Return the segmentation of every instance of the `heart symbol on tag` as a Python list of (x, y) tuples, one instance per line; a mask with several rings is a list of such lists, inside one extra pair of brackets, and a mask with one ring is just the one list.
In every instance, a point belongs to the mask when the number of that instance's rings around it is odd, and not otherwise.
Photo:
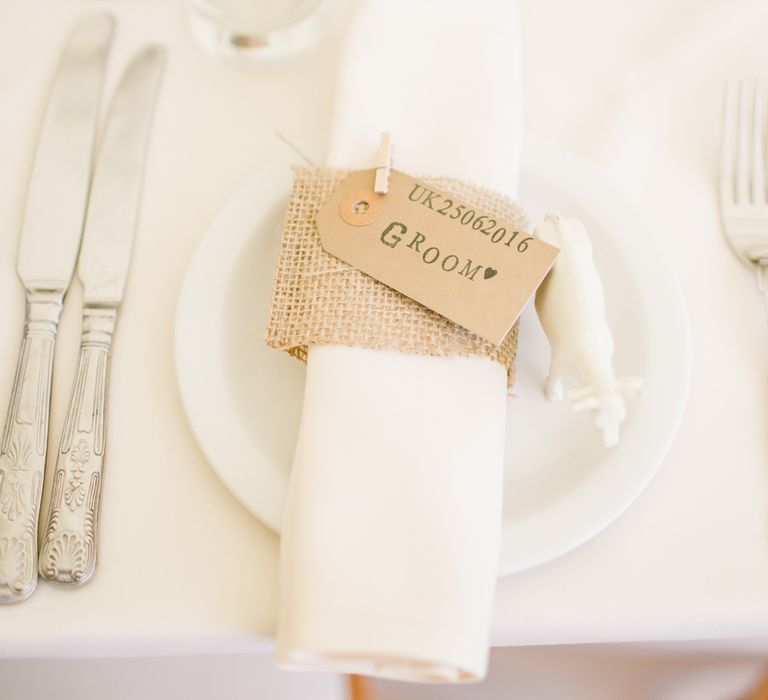
[(495, 269), (490, 267), (487, 267), (484, 272), (484, 279), (489, 279), (493, 277), (499, 272)]

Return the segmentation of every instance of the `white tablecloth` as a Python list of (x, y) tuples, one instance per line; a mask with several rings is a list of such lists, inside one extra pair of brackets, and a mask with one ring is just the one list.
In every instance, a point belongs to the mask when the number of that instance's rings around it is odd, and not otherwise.
[[(617, 523), (586, 545), (559, 560), (502, 581), (497, 594), (494, 642), (502, 645), (603, 641), (768, 638), (768, 327), (750, 275), (727, 250), (719, 230), (715, 196), (722, 80), (728, 75), (760, 76), (768, 70), (768, 6), (758, 0), (606, 3), (596, 1), (522, 0), (526, 121), (530, 131), (591, 160), (612, 177), (662, 241), (679, 274), (690, 311), (694, 353), (690, 404), (671, 454), (645, 493)], [(140, 0), (8, 2), (0, 6), (0, 364), (0, 411), (5, 411), (23, 315), (22, 293), (13, 271), (26, 182), (51, 69), (66, 27), (86, 8), (107, 7), (120, 19), (108, 87), (131, 52), (149, 38), (168, 44), (170, 58), (153, 137), (134, 264), (116, 342), (112, 380), (110, 450), (104, 491), (100, 569), (92, 584), (73, 592), (42, 585), (28, 603), (0, 610), (0, 655), (130, 655), (263, 649), (274, 624), (278, 540), (237, 504), (208, 468), (183, 417), (173, 371), (172, 332), (176, 298), (187, 262), (206, 226), (230, 193), (269, 153), (283, 147), (272, 135), (276, 127), (298, 142), (324, 132), (329, 123), (335, 44), (331, 36), (310, 59), (267, 71), (247, 71), (210, 60), (197, 51), (182, 22), (181, 2)], [(79, 333), (79, 283), (74, 283), (64, 316), (56, 364), (52, 425), (61, 425)]]

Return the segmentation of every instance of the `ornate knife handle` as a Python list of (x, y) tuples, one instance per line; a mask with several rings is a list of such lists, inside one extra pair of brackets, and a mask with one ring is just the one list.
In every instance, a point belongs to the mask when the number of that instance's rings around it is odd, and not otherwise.
[(62, 434), (56, 465), (45, 533), (40, 554), (39, 569), (41, 576), (50, 581), (75, 586), (87, 582), (94, 572), (96, 562), (97, 526), (106, 438), (106, 414), (111, 343), (117, 315), (117, 305), (86, 305), (83, 311), (82, 337), (76, 375)]
[(54, 347), (63, 300), (64, 290), (26, 290), (26, 316), (22, 342), (0, 449), (0, 604), (24, 600), (35, 590), (36, 582), (37, 529), (46, 455)]

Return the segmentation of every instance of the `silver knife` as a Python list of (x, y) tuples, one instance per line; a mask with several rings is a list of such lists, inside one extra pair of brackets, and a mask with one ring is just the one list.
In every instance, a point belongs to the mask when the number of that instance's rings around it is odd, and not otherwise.
[(98, 537), (97, 527), (106, 441), (106, 414), (111, 346), (119, 305), (123, 298), (138, 214), (145, 158), (155, 102), (165, 63), (165, 50), (152, 46), (140, 52), (125, 71), (111, 104), (96, 162), (77, 273), (85, 286), (80, 353), (71, 397), (64, 425), (54, 474), (46, 528), (40, 552), (39, 571), (44, 578), (63, 584), (78, 585), (87, 582), (94, 572)]
[(64, 296), (69, 286), (80, 243), (91, 175), (97, 120), (106, 59), (113, 32), (113, 19), (107, 15), (95, 14), (87, 17), (76, 26), (66, 43), (52, 84), (28, 188), (17, 267), (26, 294), (26, 314), (21, 348), (0, 448), (0, 603), (16, 602), (28, 597), (36, 586), (37, 529), (46, 453), (54, 346)]

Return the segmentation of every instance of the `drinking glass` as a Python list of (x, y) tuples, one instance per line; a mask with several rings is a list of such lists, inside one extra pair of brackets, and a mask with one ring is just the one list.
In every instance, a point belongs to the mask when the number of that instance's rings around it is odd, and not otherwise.
[(326, 13), (324, 12), (325, 0), (186, 0), (187, 14), (191, 31), (201, 47), (210, 54), (241, 58), (256, 62), (264, 62), (276, 60), (298, 52), (312, 45), (321, 33)]

